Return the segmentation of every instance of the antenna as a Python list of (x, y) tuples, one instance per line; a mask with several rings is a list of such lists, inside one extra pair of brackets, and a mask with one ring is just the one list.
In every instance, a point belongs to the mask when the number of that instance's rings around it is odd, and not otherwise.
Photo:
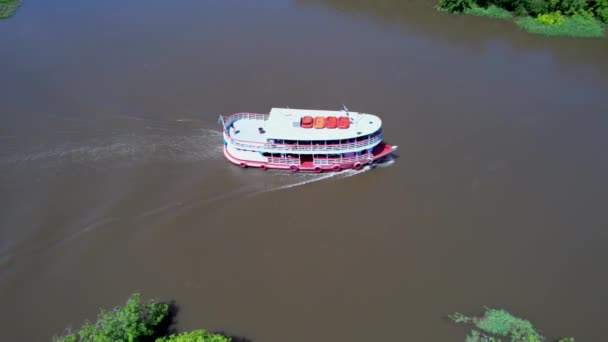
[(349, 112), (348, 108), (343, 104), (343, 107), (344, 111)]

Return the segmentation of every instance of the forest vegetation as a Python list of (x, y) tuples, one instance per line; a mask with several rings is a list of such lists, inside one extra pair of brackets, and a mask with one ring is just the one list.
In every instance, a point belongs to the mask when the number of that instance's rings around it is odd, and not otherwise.
[(503, 19), (514, 19), (517, 24), (528, 32), (553, 36), (592, 37), (602, 37), (608, 23), (608, 0), (439, 0), (438, 9), (450, 12), (492, 17)]

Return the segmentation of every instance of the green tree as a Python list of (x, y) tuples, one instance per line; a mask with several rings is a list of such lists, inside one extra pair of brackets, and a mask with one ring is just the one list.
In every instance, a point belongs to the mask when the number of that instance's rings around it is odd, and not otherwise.
[(21, 4), (22, 0), (0, 0), (0, 19), (8, 18), (8, 17), (12, 16), (17, 9)]
[(440, 8), (453, 13), (461, 13), (465, 11), (467, 9), (471, 8), (472, 0), (440, 0), (439, 2), (439, 6)]
[(590, 0), (589, 5), (590, 9), (595, 16), (601, 21), (604, 23), (608, 24), (608, 0)]
[(140, 294), (136, 293), (129, 298), (124, 306), (115, 308), (109, 311), (102, 309), (98, 315), (98, 320), (94, 323), (87, 323), (83, 325), (79, 331), (69, 333), (62, 337), (52, 339), (57, 342), (133, 342), (144, 336), (153, 336), (156, 332), (157, 327), (168, 314), (168, 305), (163, 303), (156, 303), (152, 300), (147, 303), (142, 303)]
[(231, 339), (222, 335), (218, 334), (212, 334), (205, 331), (205, 330), (200, 329), (193, 331), (175, 334), (157, 339), (156, 342), (230, 342)]
[(458, 323), (466, 323), (473, 324), (479, 330), (473, 329), (471, 335), (467, 336), (467, 342), (472, 341), (501, 341), (500, 337), (508, 337), (511, 342), (542, 342), (544, 338), (533, 326), (529, 321), (516, 317), (505, 311), (491, 308), (486, 308), (484, 315), (480, 317), (468, 317), (459, 313), (455, 313), (449, 316), (452, 320)]
[[(475, 326), (470, 333), (465, 339), (466, 342), (503, 342), (502, 338), (507, 338), (511, 342), (541, 342), (546, 339), (529, 321), (512, 315), (505, 310), (486, 308), (483, 316), (475, 317), (466, 316), (460, 313), (455, 313), (448, 315), (452, 320), (457, 323), (471, 324)], [(560, 342), (574, 342), (574, 338), (566, 338), (558, 340)]]
[(560, 0), (560, 2), (558, 10), (567, 15), (570, 15), (583, 13), (589, 8), (587, 0)]

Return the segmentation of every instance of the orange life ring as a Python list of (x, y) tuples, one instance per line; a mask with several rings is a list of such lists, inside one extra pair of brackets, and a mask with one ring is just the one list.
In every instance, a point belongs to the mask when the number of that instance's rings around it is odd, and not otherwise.
[(334, 165), (332, 169), (335, 171), (340, 171), (341, 169), (342, 168), (338, 165)]
[(360, 170), (362, 166), (363, 165), (359, 162), (357, 162), (354, 164), (354, 168), (357, 170)]
[(312, 116), (303, 116), (301, 120), (301, 127), (306, 128), (312, 128), (314, 120)]
[(323, 169), (319, 166), (316, 166), (314, 169), (314, 170), (316, 173), (320, 173), (322, 170)]
[(339, 118), (338, 116), (338, 128), (342, 129), (346, 129), (349, 128), (350, 124), (350, 122), (349, 117), (344, 116), (340, 116)]
[(295, 165), (291, 165), (290, 168), (291, 171), (294, 172), (298, 172), (299, 170), (299, 168)]
[(267, 166), (265, 164), (261, 164), (259, 168), (263, 170), (267, 170)]
[(324, 128), (325, 126), (325, 118), (322, 116), (317, 116), (314, 118), (314, 122), (313, 127), (316, 128)]
[(239, 166), (242, 168), (246, 168), (247, 166), (248, 165), (244, 162), (240, 162)]
[(332, 129), (337, 127), (337, 117), (333, 116), (327, 116), (325, 119), (325, 127), (328, 128)]

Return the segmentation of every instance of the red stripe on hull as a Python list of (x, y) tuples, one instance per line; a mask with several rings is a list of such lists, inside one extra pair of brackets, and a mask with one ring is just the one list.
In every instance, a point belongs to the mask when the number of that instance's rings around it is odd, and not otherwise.
[[(224, 144), (223, 151), (225, 156), (229, 161), (242, 167), (253, 167), (271, 169), (279, 169), (295, 171), (323, 172), (326, 171), (339, 171), (347, 169), (356, 169), (355, 165), (358, 164), (359, 168), (368, 163), (366, 161), (353, 163), (354, 162), (343, 163), (339, 163), (328, 165), (311, 165), (308, 163), (302, 165), (290, 165), (248, 160), (238, 158), (230, 154)], [(387, 156), (394, 150), (394, 147), (387, 144), (383, 144), (383, 150), (373, 154), (374, 156), (370, 158), (372, 163), (377, 160)], [(294, 166), (298, 169), (292, 169)]]

